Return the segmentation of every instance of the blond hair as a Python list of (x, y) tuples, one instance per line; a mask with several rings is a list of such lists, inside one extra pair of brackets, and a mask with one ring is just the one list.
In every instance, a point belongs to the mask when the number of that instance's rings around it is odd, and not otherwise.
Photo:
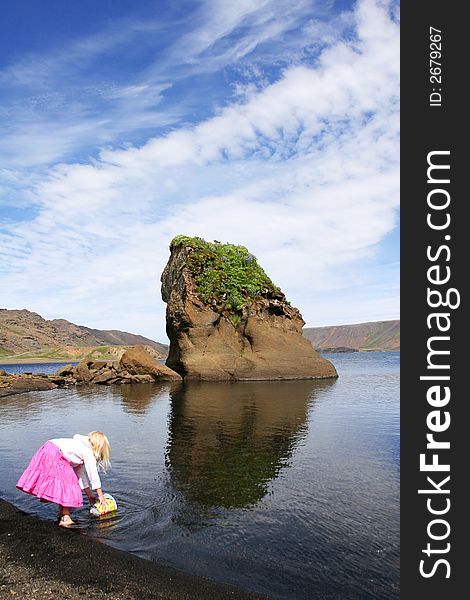
[(104, 468), (110, 467), (110, 446), (109, 441), (107, 437), (103, 432), (99, 431), (91, 431), (88, 435), (92, 448), (93, 453), (99, 465)]

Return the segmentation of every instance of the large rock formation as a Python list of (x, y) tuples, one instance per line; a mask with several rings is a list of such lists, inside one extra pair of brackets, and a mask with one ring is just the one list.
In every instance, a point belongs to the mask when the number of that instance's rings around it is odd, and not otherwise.
[(171, 255), (162, 275), (162, 296), (167, 305), (167, 333), (170, 340), (170, 350), (166, 365), (188, 379), (213, 380), (255, 380), (302, 379), (338, 377), (334, 366), (314, 350), (311, 345), (302, 335), (303, 320), (300, 312), (289, 303), (280, 289), (276, 287), (246, 248), (217, 242), (209, 243), (199, 238), (177, 236), (170, 244)]

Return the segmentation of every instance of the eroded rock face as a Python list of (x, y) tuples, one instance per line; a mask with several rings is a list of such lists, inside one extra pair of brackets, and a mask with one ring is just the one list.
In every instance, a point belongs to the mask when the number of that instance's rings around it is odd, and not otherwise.
[(303, 320), (300, 312), (289, 304), (281, 290), (275, 286), (244, 247), (209, 243), (201, 239), (178, 236), (170, 246), (171, 255), (162, 275), (162, 296), (167, 305), (167, 334), (170, 340), (170, 350), (166, 365), (187, 379), (214, 380), (261, 380), (327, 378), (337, 376), (334, 366), (315, 351), (308, 340), (302, 337)]

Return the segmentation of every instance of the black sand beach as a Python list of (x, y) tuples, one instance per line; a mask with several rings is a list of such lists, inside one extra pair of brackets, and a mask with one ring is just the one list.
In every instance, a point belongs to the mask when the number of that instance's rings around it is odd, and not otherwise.
[(20, 511), (0, 498), (0, 599), (13, 598), (59, 598), (63, 600), (71, 600), (87, 598), (138, 599), (207, 600), (266, 600), (266, 596), (244, 591), (237, 588), (190, 575), (140, 558), (113, 548), (80, 534), (78, 531), (62, 529), (49, 522), (42, 521)]

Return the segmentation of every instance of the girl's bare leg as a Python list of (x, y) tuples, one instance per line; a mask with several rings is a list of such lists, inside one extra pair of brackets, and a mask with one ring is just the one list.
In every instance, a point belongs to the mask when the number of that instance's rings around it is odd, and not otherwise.
[(70, 509), (69, 507), (61, 506), (60, 504), (59, 509), (59, 526), (65, 527), (69, 527), (74, 523), (71, 518), (70, 515)]

